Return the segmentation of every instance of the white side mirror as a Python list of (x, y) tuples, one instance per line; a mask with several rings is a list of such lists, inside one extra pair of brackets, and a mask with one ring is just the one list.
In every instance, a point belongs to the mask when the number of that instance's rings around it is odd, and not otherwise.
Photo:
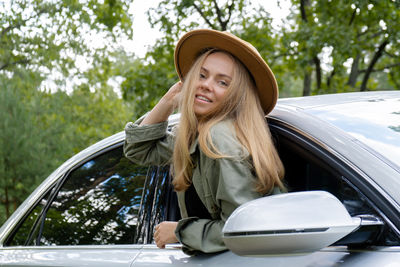
[(301, 254), (310, 253), (321, 249), (337, 241), (350, 233), (360, 226), (361, 219), (351, 217), (341, 202), (333, 195), (324, 191), (308, 191), (268, 196), (245, 203), (236, 209), (227, 220), (223, 229), (223, 239), (228, 248), (235, 253), (242, 256), (269, 256), (287, 254)]

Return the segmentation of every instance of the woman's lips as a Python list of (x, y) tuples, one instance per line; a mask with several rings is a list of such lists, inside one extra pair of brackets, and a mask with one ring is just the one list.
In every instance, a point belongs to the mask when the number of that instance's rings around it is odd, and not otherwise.
[(196, 95), (196, 99), (198, 99), (202, 101), (211, 103), (212, 101), (206, 97), (201, 95)]

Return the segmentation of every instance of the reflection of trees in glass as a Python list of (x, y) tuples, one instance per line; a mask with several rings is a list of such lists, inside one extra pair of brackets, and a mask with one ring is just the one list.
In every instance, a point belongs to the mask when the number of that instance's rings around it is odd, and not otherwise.
[(134, 165), (125, 158), (122, 153), (122, 148), (118, 148), (104, 154), (88, 162), (72, 172), (62, 187), (47, 213), (40, 245), (50, 245), (54, 244), (61, 245), (106, 244), (132, 244), (136, 230), (137, 219), (147, 168)]
[(397, 132), (400, 132), (400, 125), (398, 126), (389, 126), (389, 128)]
[[(389, 128), (397, 132), (400, 132), (400, 125), (396, 126), (389, 126)], [(396, 115), (400, 115), (400, 111), (398, 112), (392, 112), (392, 114)]]
[(42, 210), (46, 204), (49, 197), (50, 193), (47, 193), (46, 195), (35, 207), (25, 219), (24, 221), (12, 238), (7, 242), (6, 246), (14, 246), (33, 245), (32, 243), (28, 244), (24, 243), (26, 242), (28, 238), (30, 233), (33, 229), (35, 222), (42, 211)]
[(170, 185), (169, 180), (169, 167), (160, 167), (154, 166), (149, 169), (145, 183), (141, 207), (138, 217), (141, 223), (139, 224), (137, 229), (135, 243), (148, 244), (153, 242), (153, 228), (159, 223), (165, 219), (165, 210), (169, 197), (170, 190), (168, 190)]

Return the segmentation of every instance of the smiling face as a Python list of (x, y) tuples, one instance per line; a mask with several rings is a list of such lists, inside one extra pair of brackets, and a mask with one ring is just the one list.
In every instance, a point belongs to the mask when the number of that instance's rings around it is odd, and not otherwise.
[(234, 62), (230, 56), (222, 52), (216, 52), (207, 56), (201, 68), (197, 83), (196, 84), (196, 89), (194, 103), (194, 111), (197, 117), (198, 116), (206, 115), (221, 103), (224, 98), (228, 88), (232, 80), (234, 69)]

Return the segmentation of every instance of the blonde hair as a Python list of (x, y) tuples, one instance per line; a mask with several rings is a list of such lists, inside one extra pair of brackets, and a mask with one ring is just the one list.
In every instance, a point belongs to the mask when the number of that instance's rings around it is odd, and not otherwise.
[[(191, 184), (193, 165), (189, 149), (197, 137), (201, 151), (207, 156), (214, 159), (229, 157), (231, 155), (222, 155), (214, 145), (210, 132), (211, 127), (222, 120), (231, 119), (235, 127), (237, 139), (248, 150), (257, 180), (255, 186), (256, 191), (263, 194), (271, 192), (275, 186), (285, 190), (283, 182), (284, 168), (273, 143), (269, 129), (264, 117), (264, 113), (261, 107), (254, 83), (246, 68), (233, 56), (225, 51), (209, 50), (198, 57), (188, 73), (183, 84), (180, 108), (181, 116), (177, 132), (173, 156), (173, 171), (174, 175), (173, 184), (176, 191), (186, 190)], [(201, 68), (208, 55), (219, 52), (227, 54), (234, 61), (234, 68), (233, 77), (222, 103), (209, 113), (201, 117), (195, 115), (193, 108), (196, 90), (196, 84), (199, 78)]]

